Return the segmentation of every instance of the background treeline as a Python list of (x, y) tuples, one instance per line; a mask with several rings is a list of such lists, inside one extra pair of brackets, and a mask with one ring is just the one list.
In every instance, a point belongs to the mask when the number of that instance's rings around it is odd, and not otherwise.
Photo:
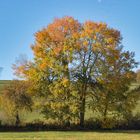
[[(14, 80), (9, 82), (1, 91), (1, 107), (11, 118), (11, 124), (17, 126), (26, 126), (63, 129), (68, 128), (74, 129), (75, 128), (86, 128), (90, 129), (105, 128), (125, 128), (140, 129), (140, 117), (138, 113), (134, 112), (135, 108), (137, 107), (140, 100), (140, 86), (139, 88), (140, 80), (140, 72), (135, 73), (133, 69), (137, 67), (138, 63), (134, 60), (134, 53), (123, 50), (121, 33), (119, 31), (109, 27), (104, 23), (98, 23), (90, 21), (81, 24), (78, 21), (71, 17), (65, 17), (60, 19), (56, 19), (45, 28), (39, 31), (35, 35), (35, 41), (31, 47), (34, 55), (34, 60), (30, 61), (21, 56), (13, 66), (16, 75), (24, 80)], [(20, 118), (22, 112), (28, 112), (33, 112), (38, 111), (38, 114), (42, 114), (43, 119), (28, 123), (23, 123)], [(88, 118), (85, 118), (87, 114), (90, 114)]]

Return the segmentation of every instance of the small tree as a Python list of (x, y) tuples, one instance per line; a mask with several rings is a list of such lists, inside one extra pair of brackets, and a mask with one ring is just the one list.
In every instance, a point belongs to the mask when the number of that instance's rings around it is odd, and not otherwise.
[(19, 117), (20, 111), (25, 109), (31, 111), (31, 107), (32, 103), (31, 97), (28, 93), (28, 83), (24, 81), (16, 80), (14, 80), (9, 83), (11, 84), (6, 85), (4, 88), (2, 96), (2, 104), (5, 110), (9, 113), (14, 116), (15, 120), (15, 124), (17, 127), (20, 123), (20, 115)]
[(130, 87), (132, 82), (135, 81), (135, 74), (132, 70), (137, 64), (134, 59), (134, 53), (131, 53), (127, 51), (122, 51), (122, 48), (118, 48), (119, 53), (116, 61), (115, 58), (104, 59), (100, 64), (103, 67), (99, 67), (101, 73), (98, 77), (100, 85), (96, 88), (91, 85), (91, 96), (93, 100), (90, 100), (89, 106), (93, 109), (93, 110), (98, 112), (98, 114), (101, 114), (102, 120), (105, 125), (108, 123), (108, 118), (119, 118), (115, 116), (121, 115), (121, 116), (126, 112), (130, 112), (135, 105), (134, 101), (136, 101), (138, 95), (132, 92), (130, 92)]

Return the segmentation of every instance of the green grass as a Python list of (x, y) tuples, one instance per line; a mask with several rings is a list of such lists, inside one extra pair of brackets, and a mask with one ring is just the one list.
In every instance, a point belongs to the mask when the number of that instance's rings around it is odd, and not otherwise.
[(13, 132), (9, 133), (5, 132), (0, 133), (0, 140), (139, 140), (140, 138), (140, 131), (124, 131), (100, 132), (65, 132), (53, 131), (49, 131), (47, 132)]

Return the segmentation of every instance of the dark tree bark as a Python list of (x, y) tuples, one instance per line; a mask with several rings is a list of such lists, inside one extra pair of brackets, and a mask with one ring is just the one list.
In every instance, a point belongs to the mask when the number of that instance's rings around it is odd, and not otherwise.
[(19, 114), (17, 110), (16, 117), (15, 115), (16, 119), (15, 125), (18, 126), (19, 126), (20, 122)]
[(84, 127), (85, 113), (85, 106), (86, 96), (87, 84), (84, 84), (82, 89), (82, 93), (80, 97), (81, 104), (80, 105), (80, 117), (79, 115), (80, 119), (80, 127)]
[(85, 98), (83, 99), (81, 99), (81, 103), (80, 112), (80, 127), (84, 127), (84, 123), (85, 113)]

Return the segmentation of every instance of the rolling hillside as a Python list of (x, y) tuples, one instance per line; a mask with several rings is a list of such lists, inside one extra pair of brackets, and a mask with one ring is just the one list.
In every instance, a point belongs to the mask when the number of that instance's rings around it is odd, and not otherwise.
[(4, 85), (8, 84), (10, 81), (11, 80), (0, 80), (0, 91), (4, 86)]

